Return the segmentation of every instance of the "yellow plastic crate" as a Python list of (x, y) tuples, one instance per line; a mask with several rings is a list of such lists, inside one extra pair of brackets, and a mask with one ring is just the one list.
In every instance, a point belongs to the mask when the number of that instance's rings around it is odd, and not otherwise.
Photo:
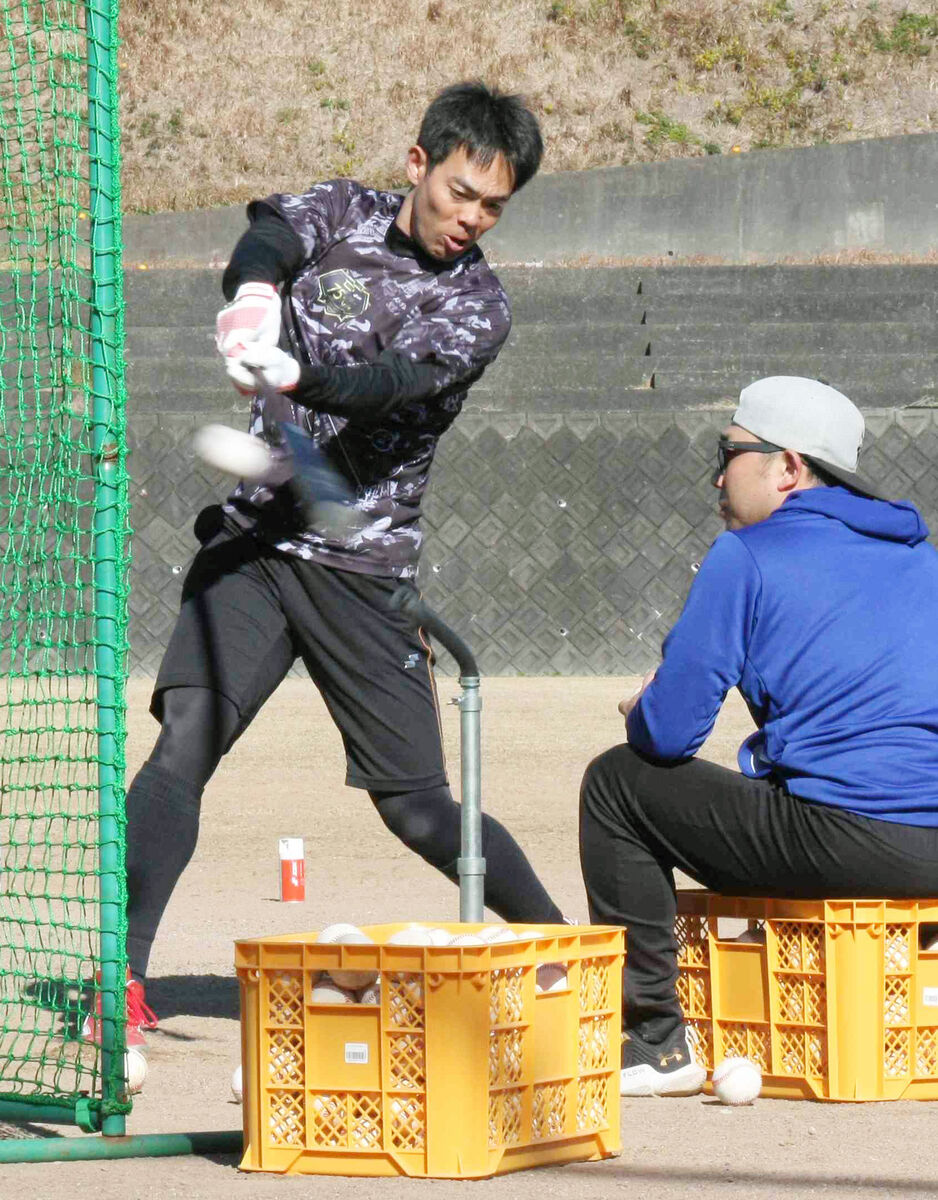
[[(727, 896), (689, 890), (678, 894), (678, 993), (687, 1022), (696, 1032), (700, 1051), (709, 1069), (728, 1055), (744, 1055), (759, 1063), (764, 1075), (764, 1096), (848, 1101), (938, 1098), (938, 950), (923, 949), (938, 933), (938, 901), (896, 901), (870, 899), (802, 900)], [(731, 917), (746, 920), (753, 941), (737, 941), (725, 927)]]
[[(496, 945), (419, 947), (385, 944), (404, 924), (365, 926), (375, 945), (318, 944), (315, 933), (238, 941), (235, 960), (241, 992), (244, 1146), (242, 1169), (287, 1173), (472, 1178), (552, 1163), (603, 1158), (621, 1153), (619, 1092), (622, 930), (603, 926), (537, 926), (538, 936)], [(309, 993), (320, 972), (349, 967), (380, 971), (381, 1001), (379, 1006), (313, 1004)], [(538, 964), (566, 963), (566, 986), (538, 993), (535, 984)], [(482, 925), (442, 925), (451, 932), (478, 932)], [(507, 926), (518, 934), (531, 926)]]

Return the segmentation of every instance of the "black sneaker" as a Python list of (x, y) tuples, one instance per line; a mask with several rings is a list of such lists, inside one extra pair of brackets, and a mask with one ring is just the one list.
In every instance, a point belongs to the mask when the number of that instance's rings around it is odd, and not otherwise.
[(622, 1043), (620, 1082), (620, 1096), (690, 1096), (700, 1092), (706, 1079), (706, 1070), (696, 1062), (690, 1035), (682, 1023), (660, 1044), (651, 1044), (632, 1031)]

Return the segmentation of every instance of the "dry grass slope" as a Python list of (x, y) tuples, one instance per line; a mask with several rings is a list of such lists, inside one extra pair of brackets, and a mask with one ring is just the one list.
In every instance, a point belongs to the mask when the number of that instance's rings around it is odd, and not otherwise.
[(185, 209), (235, 203), (272, 190), (301, 190), (314, 180), (347, 174), (384, 187), (402, 183), (401, 161), (425, 103), (445, 83), (472, 76), (526, 95), (542, 120), (548, 146), (545, 170), (560, 171), (674, 157), (938, 130), (938, 19), (934, 0), (538, 0), (352, 0), (328, 5), (321, 0), (255, 0), (246, 6), (198, 0), (123, 0), (121, 25), (125, 204), (130, 211)]

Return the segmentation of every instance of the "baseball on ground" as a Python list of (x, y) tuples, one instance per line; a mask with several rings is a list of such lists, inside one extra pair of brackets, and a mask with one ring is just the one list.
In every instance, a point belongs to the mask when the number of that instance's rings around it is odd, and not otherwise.
[(732, 1106), (749, 1105), (759, 1096), (762, 1084), (762, 1072), (758, 1065), (747, 1057), (727, 1057), (713, 1070), (712, 1081), (714, 1093), (721, 1103)]

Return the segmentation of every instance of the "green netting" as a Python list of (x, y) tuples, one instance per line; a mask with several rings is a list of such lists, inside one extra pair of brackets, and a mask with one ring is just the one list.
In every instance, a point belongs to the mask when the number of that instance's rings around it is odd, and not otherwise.
[[(35, 1104), (39, 1121), (45, 1107), (118, 1114), (129, 1109), (122, 1087), (124, 942), (123, 706), (128, 564), (116, 103), (116, 1), (0, 0), (0, 520), (0, 1103)], [(97, 1002), (104, 1009), (105, 1055), (81, 1030)]]

